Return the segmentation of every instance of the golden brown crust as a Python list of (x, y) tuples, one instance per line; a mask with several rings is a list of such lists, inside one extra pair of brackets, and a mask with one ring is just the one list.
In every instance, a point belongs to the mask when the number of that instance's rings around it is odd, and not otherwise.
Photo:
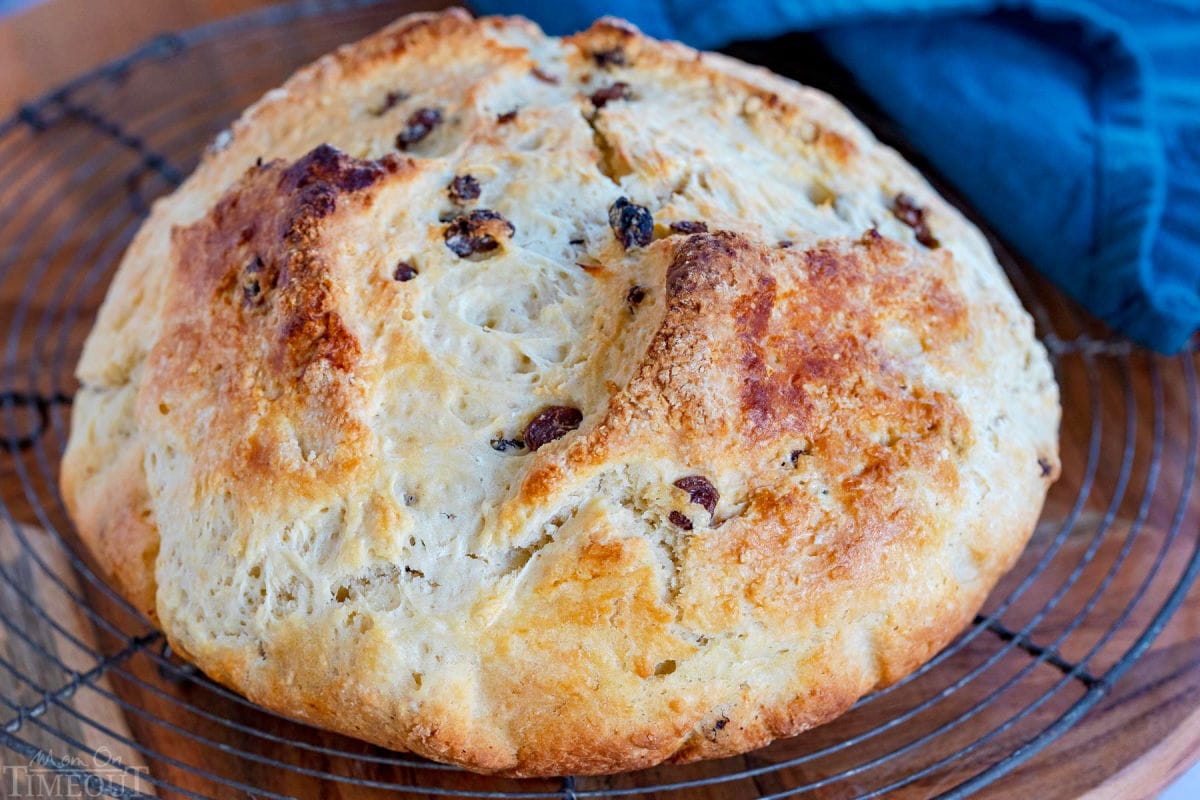
[(78, 527), (82, 539), (89, 547), (103, 575), (136, 610), (157, 623), (155, 596), (154, 565), (160, 543), (149, 503), (140, 444), (131, 435), (126, 420), (132, 416), (133, 392), (129, 386), (99, 390), (85, 385), (76, 394), (75, 403), (79, 408), (72, 429), (73, 443), (72, 456), (63, 460), (60, 478), (61, 491), (69, 514)]
[(131, 449), (122, 454), (124, 464), (107, 466), (110, 476), (101, 486), (109, 492), (97, 497), (79, 484), (87, 483), (88, 477), (76, 477), (72, 468), (78, 462), (68, 462), (64, 467), (61, 483), (69, 514), (74, 520), (81, 520), (80, 531), (109, 583), (138, 611), (157, 624), (155, 597), (154, 564), (158, 553), (159, 539), (151, 518), (139, 450)]
[[(217, 679), (272, 709), (326, 727), (481, 771), (520, 775), (604, 772), (739, 753), (822, 723), (923, 663), (965, 625), (1026, 542), (1057, 467), (1057, 396), (1044, 353), (979, 234), (827, 97), (717, 57), (650, 40), (612, 20), (560, 42), (524, 22), (449, 14), (409, 18), (304, 70), (250, 110), (178, 193), (159, 204), (131, 247), (86, 348), (62, 488), (81, 534), (120, 591), (158, 620), (175, 648)], [(898, 192), (918, 198), (937, 248), (891, 212)], [(653, 217), (653, 236), (640, 220), (608, 213), (624, 197)], [(479, 192), (449, 191), (469, 173)], [(550, 408), (559, 422), (531, 427)]]

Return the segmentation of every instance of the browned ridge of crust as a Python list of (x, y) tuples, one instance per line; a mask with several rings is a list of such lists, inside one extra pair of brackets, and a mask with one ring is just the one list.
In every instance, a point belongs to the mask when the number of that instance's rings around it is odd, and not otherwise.
[[(1057, 477), (1057, 395), (1044, 351), (975, 231), (826, 98), (712, 56), (657, 43), (611, 21), (555, 45), (522, 20), (473, 20), (455, 12), (409, 19), (306, 70), (250, 112), (225, 150), (211, 153), (182, 191), (163, 202), (131, 248), (85, 353), (62, 490), (82, 536), (119, 590), (163, 627), (173, 647), (211, 676), (267, 707), (301, 720), (475, 770), (519, 776), (602, 773), (744, 752), (835, 718), (866, 692), (896, 681), (924, 662), (964, 627), (1031, 535), (1047, 485)], [(631, 105), (691, 90), (719, 105), (738, 92), (759, 104), (721, 106), (710, 130), (740, 137), (727, 150), (662, 126), (646, 139)], [(806, 195), (736, 159), (743, 149), (767, 159), (770, 147), (785, 150), (778, 167), (811, 159)], [(741, 190), (737, 170), (758, 176), (764, 196), (807, 197), (808, 231)], [(398, 64), (443, 87), (421, 96)], [(716, 166), (699, 176), (675, 172), (687, 156)], [(597, 105), (591, 95), (618, 81), (631, 87)], [(804, 140), (805, 106), (813, 106), (817, 128)], [(870, 187), (835, 191), (839, 174)]]

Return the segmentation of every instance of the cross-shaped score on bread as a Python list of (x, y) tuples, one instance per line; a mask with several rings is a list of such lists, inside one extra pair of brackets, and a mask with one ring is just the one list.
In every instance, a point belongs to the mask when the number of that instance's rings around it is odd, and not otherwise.
[(62, 486), (74, 521), (116, 587), (163, 628), (174, 649), (214, 678), (291, 717), (472, 769), (516, 775), (600, 773), (740, 753), (832, 719), (865, 693), (906, 676), (958, 633), (1023, 548), (1057, 468), (1058, 394), (1045, 352), (980, 233), (830, 97), (727, 58), (652, 40), (613, 20), (559, 40), (518, 19), (476, 18), (457, 11), (409, 17), (308, 67), (249, 109), (178, 191), (157, 205), (130, 247), (83, 354)]

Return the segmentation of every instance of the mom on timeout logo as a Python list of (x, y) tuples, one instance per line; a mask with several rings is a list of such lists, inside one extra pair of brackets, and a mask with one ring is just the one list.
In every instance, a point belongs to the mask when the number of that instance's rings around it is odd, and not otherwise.
[(0, 766), (0, 798), (84, 798), (112, 796), (114, 789), (135, 792), (150, 791), (149, 767), (125, 765), (102, 745), (92, 753), (89, 760), (69, 755), (57, 756), (51, 751), (38, 751), (27, 764)]

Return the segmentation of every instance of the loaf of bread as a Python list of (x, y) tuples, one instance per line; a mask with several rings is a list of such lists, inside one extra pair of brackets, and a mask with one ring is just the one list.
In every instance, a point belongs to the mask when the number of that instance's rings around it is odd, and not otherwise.
[(61, 487), (79, 532), (116, 588), (163, 629), (173, 648), (218, 681), (287, 716), (476, 770), (514, 775), (598, 773), (739, 753), (832, 719), (862, 695), (912, 672), (960, 631), (1025, 545), (1057, 469), (1058, 393), (1046, 355), (983, 236), (829, 96), (727, 58), (649, 39), (615, 19), (568, 38), (546, 37), (529, 21), (449, 13), (410, 16), (307, 67), (256, 103), (212, 146), (185, 185), (157, 203), (127, 252), (85, 347)]

